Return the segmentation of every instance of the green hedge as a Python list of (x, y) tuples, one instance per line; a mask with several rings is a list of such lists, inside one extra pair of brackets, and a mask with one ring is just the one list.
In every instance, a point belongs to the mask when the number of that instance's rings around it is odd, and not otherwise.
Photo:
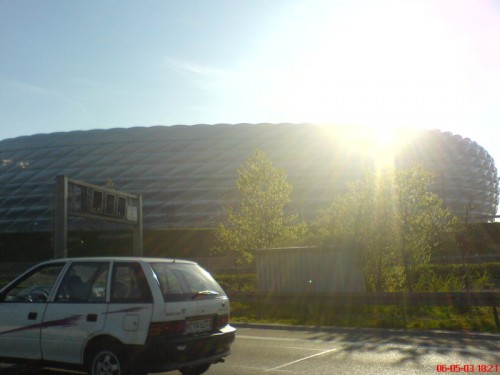
[(500, 288), (500, 262), (490, 262), (488, 263), (466, 264), (465, 269), (462, 264), (429, 264), (419, 267), (417, 270), (416, 278), (419, 282), (421, 291), (457, 291), (465, 289), (466, 277), (469, 281), (469, 287), (476, 290), (489, 289), (495, 289)]
[[(488, 272), (492, 278), (500, 280), (500, 262), (490, 262), (486, 263), (470, 263), (465, 265), (471, 272), (475, 273), (479, 273)], [(459, 272), (464, 269), (462, 264), (429, 264), (421, 267), (431, 269), (438, 273), (453, 272)]]

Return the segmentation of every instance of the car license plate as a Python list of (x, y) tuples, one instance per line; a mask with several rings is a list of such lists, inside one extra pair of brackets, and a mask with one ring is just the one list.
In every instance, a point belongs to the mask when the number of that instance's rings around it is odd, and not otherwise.
[(206, 319), (188, 320), (186, 323), (186, 328), (185, 332), (188, 333), (197, 333), (211, 331), (213, 327), (213, 318), (204, 318)]

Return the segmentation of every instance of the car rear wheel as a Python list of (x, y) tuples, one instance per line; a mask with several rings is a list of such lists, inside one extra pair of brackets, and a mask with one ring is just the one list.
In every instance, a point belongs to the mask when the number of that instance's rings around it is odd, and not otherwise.
[(180, 372), (184, 375), (198, 375), (202, 374), (208, 370), (210, 366), (210, 364), (203, 364), (205, 365), (200, 365), (196, 366), (188, 367), (180, 369)]
[(112, 342), (99, 344), (91, 350), (88, 360), (88, 373), (91, 375), (129, 375), (126, 358), (120, 345)]

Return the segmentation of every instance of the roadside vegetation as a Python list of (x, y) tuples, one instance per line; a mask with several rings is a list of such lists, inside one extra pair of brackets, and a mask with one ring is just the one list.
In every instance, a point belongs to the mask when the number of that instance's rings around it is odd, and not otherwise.
[[(319, 304), (313, 305), (306, 305), (300, 301), (288, 304), (275, 304), (271, 300), (257, 303), (231, 302), (232, 320), (235, 322), (287, 324), (296, 325), (385, 328), (412, 329), (450, 330), (460, 330), (484, 332), (497, 332), (496, 324), (490, 307), (459, 308), (451, 306), (419, 307), (397, 306), (361, 306), (339, 307), (333, 308)], [(460, 265), (430, 265), (422, 267), (419, 273), (421, 282), (427, 279), (428, 271), (440, 276), (441, 282), (436, 282), (433, 288), (422, 288), (428, 291), (444, 292), (457, 290), (464, 287), (465, 282)], [(239, 274), (219, 274), (214, 276), (230, 296), (233, 291), (249, 292), (258, 291), (256, 273)], [(493, 288), (500, 289), (500, 263), (489, 263), (484, 265), (474, 265), (471, 274), (476, 275), (471, 282), (476, 289)], [(488, 272), (496, 276), (497, 285), (486, 281), (484, 275)]]
[[(332, 204), (310, 225), (303, 224), (298, 216), (290, 213), (292, 186), (288, 183), (285, 171), (275, 167), (262, 151), (257, 150), (238, 171), (239, 177), (236, 183), (241, 198), (237, 205), (227, 208), (224, 220), (219, 223), (216, 232), (217, 245), (213, 249), (214, 253), (237, 256), (236, 275), (216, 275), (226, 291), (257, 291), (256, 274), (243, 274), (237, 270), (253, 260), (253, 250), (284, 246), (317, 245), (333, 245), (341, 243), (355, 243), (360, 250), (367, 292), (424, 292), (472, 291), (500, 289), (500, 263), (467, 265), (466, 258), (471, 252), (471, 241), (467, 241), (468, 231), (467, 220), (453, 215), (438, 196), (430, 191), (433, 181), (432, 174), (419, 165), (403, 168), (395, 168), (366, 173), (365, 177), (350, 184), (343, 195), (332, 197)], [(431, 329), (459, 329), (482, 331), (497, 330), (491, 308), (420, 307), (394, 306), (373, 306), (327, 309), (322, 306), (304, 306), (299, 301), (295, 304), (257, 304), (235, 302), (232, 307), (234, 320), (276, 322), (298, 324)], [(430, 263), (432, 256), (445, 251), (446, 255), (463, 255), (464, 262), (457, 265), (438, 265)]]
[[(365, 177), (350, 184), (343, 195), (332, 197), (332, 204), (321, 213), (314, 222), (308, 225), (300, 220), (297, 214), (290, 213), (292, 187), (287, 178), (286, 171), (273, 165), (270, 159), (261, 150), (256, 150), (238, 170), (236, 185), (241, 196), (236, 205), (226, 208), (224, 217), (219, 223), (215, 231), (215, 244), (211, 253), (234, 256), (236, 260), (235, 269), (244, 268), (253, 261), (253, 250), (277, 247), (308, 245), (331, 246), (335, 252), (335, 244), (351, 243), (361, 250), (361, 259), (367, 291), (381, 292), (414, 291), (480, 290), (490, 288), (493, 282), (489, 270), (479, 271), (465, 261), (471, 250), (471, 241), (463, 241), (469, 236), (466, 222), (451, 214), (439, 197), (430, 191), (433, 180), (432, 174), (419, 165), (403, 168), (392, 168), (366, 173)], [(464, 260), (461, 265), (451, 267), (452, 272), (442, 272), (437, 265), (431, 266), (430, 261), (432, 256), (444, 250), (455, 255), (464, 255)]]

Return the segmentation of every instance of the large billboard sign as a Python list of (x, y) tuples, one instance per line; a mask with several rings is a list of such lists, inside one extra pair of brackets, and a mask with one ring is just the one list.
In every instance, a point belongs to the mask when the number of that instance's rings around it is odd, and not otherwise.
[[(100, 218), (105, 219), (115, 219), (124, 220), (127, 222), (137, 222), (138, 217), (137, 198), (121, 192), (113, 191), (99, 187), (91, 187), (84, 185), (79, 185), (80, 191), (80, 202), (79, 209), (80, 213), (95, 215)], [(74, 214), (78, 216), (77, 212), (72, 214)]]
[(104, 187), (70, 179), (65, 176), (56, 176), (56, 211), (55, 230), (56, 234), (55, 249), (55, 258), (67, 257), (67, 220), (68, 216), (74, 216), (97, 220), (104, 220), (133, 225), (134, 229), (134, 255), (142, 256), (142, 197)]

